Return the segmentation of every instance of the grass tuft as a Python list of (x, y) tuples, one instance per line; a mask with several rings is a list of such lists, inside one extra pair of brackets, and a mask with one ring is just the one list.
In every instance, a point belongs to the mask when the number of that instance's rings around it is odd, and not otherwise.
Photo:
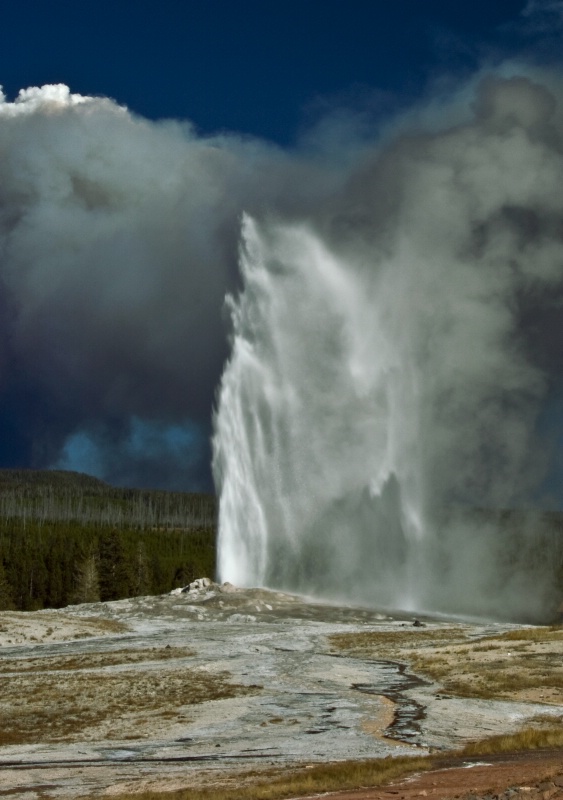
[(499, 735), (468, 744), (455, 754), (461, 756), (476, 756), (552, 748), (558, 748), (563, 746), (563, 727), (551, 727), (547, 728), (527, 728), (515, 734)]
[(499, 635), (488, 637), (489, 640), (512, 641), (526, 641), (539, 642), (563, 640), (563, 626), (557, 625), (546, 627), (542, 627), (524, 628), (515, 630), (511, 630)]

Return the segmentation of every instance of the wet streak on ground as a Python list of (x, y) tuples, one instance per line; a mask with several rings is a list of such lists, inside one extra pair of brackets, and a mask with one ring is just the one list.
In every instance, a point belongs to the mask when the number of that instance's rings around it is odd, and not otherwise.
[(419, 746), (414, 738), (419, 736), (421, 732), (420, 722), (426, 717), (425, 707), (411, 698), (405, 695), (406, 691), (430, 684), (424, 679), (407, 671), (407, 665), (401, 662), (385, 661), (374, 661), (382, 669), (382, 679), (375, 683), (352, 683), (352, 688), (363, 693), (385, 697), (394, 703), (394, 719), (385, 732), (386, 737), (409, 744)]
[(149, 757), (142, 755), (141, 751), (129, 754), (112, 756), (101, 758), (86, 758), (78, 760), (59, 759), (39, 761), (0, 761), (0, 768), (9, 768), (13, 770), (38, 770), (47, 768), (64, 767), (64, 769), (90, 767), (105, 767), (109, 764), (135, 763), (154, 764), (231, 761), (262, 759), (271, 758), (271, 753), (260, 753), (255, 751), (251, 753), (219, 754), (208, 754), (189, 756), (175, 756)]

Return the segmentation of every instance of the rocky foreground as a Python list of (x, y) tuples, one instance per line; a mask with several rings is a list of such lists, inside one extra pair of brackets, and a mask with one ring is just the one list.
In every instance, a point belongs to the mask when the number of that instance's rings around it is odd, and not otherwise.
[[(563, 631), (498, 624), (419, 620), (358, 609), (319, 605), (288, 594), (201, 583), (184, 592), (26, 614), (0, 612), (0, 796), (53, 798), (223, 784), (240, 785), (265, 768), (295, 769), (321, 762), (443, 752), (489, 735), (517, 731), (523, 726), (560, 725), (563, 718)], [(560, 790), (555, 771), (538, 777), (543, 800), (555, 797)], [(438, 779), (418, 790), (420, 795), (450, 796), (440, 792)], [(525, 781), (512, 785), (509, 780), (502, 791), (531, 793), (532, 789)], [(464, 770), (475, 781), (479, 767)], [(395, 786), (392, 797), (410, 796)], [(468, 784), (465, 794), (483, 790)]]

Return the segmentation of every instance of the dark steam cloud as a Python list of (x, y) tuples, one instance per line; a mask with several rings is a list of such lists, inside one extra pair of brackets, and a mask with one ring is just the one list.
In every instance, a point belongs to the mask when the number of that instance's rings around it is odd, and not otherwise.
[(297, 208), (308, 184), (290, 179), (295, 167), (284, 154), (264, 144), (234, 137), (199, 139), (188, 125), (174, 122), (152, 123), (136, 117), (110, 100), (72, 95), (64, 85), (23, 90), (15, 102), (0, 102), (0, 270), (1, 292), (0, 373), (0, 416), (4, 430), (0, 447), (2, 465), (62, 466), (86, 468), (112, 480), (180, 488), (211, 487), (209, 469), (210, 414), (217, 382), (227, 351), (222, 309), (226, 290), (235, 286), (241, 209), (267, 209), (274, 195), (283, 207), (285, 195)]

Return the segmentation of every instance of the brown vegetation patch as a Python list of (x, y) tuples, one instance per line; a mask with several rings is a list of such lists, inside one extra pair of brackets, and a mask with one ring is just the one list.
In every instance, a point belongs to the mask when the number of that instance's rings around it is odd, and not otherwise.
[(0, 611), (0, 646), (34, 643), (65, 641), (94, 637), (109, 636), (123, 633), (128, 631), (129, 627), (125, 624), (116, 620), (97, 617), (85, 617), (69, 615), (63, 611), (43, 611), (31, 612), (9, 611)]
[(14, 672), (37, 672), (71, 670), (99, 669), (107, 667), (130, 664), (146, 663), (162, 661), (193, 656), (194, 652), (187, 648), (166, 646), (147, 649), (127, 649), (62, 656), (49, 656), (25, 658), (12, 658), (0, 657), (0, 674)]
[(563, 726), (553, 727), (554, 719), (539, 718), (535, 721), (541, 726), (546, 724), (546, 727), (528, 727), (517, 733), (513, 734), (499, 735), (491, 737), (468, 744), (456, 754), (461, 757), (468, 756), (488, 756), (497, 754), (545, 749), (551, 749), (563, 747)]
[(524, 628), (515, 630), (511, 630), (499, 635), (487, 637), (492, 640), (511, 641), (534, 641), (538, 642), (553, 641), (559, 641), (563, 640), (563, 626), (559, 625), (554, 625), (547, 627)]
[(26, 673), (0, 677), (0, 745), (71, 740), (116, 739), (143, 739), (146, 732), (154, 727), (155, 716), (165, 720), (186, 721), (187, 707), (208, 701), (257, 692), (257, 687), (250, 687), (229, 683), (229, 673), (210, 674), (196, 669), (167, 667), (163, 665), (161, 669), (112, 671), (108, 670), (86, 671), (82, 668), (64, 673), (47, 671)]
[(338, 649), (345, 650), (351, 655), (359, 657), (384, 658), (391, 652), (399, 652), (405, 648), (410, 649), (417, 649), (423, 646), (434, 646), (444, 641), (450, 644), (455, 641), (466, 642), (468, 629), (461, 627), (433, 629), (425, 629), (410, 627), (406, 629), (387, 631), (365, 631), (354, 633), (333, 634), (329, 638), (330, 643)]
[(563, 703), (563, 630), (559, 625), (548, 628), (524, 628), (494, 635), (475, 638), (468, 638), (469, 629), (460, 627), (431, 630), (374, 631), (330, 636), (332, 646), (360, 658), (390, 659), (407, 662), (414, 671), (421, 673), (439, 682), (444, 692), (461, 697), (529, 701), (556, 704)]

